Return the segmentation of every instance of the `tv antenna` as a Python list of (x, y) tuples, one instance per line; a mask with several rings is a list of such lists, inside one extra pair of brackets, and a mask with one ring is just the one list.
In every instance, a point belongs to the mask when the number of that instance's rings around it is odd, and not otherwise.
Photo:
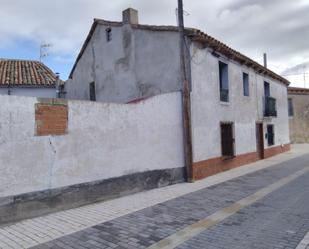
[(44, 58), (46, 57), (49, 56), (48, 49), (53, 46), (51, 45), (53, 44), (47, 43), (42, 42), (40, 45), (40, 55), (39, 59), (41, 63), (43, 59)]

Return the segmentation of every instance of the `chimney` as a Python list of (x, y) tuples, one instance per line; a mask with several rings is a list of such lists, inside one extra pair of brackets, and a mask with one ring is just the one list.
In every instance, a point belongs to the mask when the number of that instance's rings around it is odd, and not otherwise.
[(138, 11), (134, 9), (130, 8), (129, 8), (123, 11), (123, 23), (126, 24), (139, 24), (138, 19)]
[(263, 56), (264, 58), (264, 67), (267, 68), (267, 55), (265, 52)]

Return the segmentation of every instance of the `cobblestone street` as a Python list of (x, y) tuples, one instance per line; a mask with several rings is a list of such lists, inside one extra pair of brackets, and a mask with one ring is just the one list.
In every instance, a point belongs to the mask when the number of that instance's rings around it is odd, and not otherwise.
[[(72, 233), (63, 234), (55, 239), (45, 239), (45, 243), (31, 244), (31, 234), (26, 236), (29, 242), (28, 247), (16, 239), (14, 243), (3, 236), (3, 231), (10, 233), (14, 229), (14, 225), (2, 228), (2, 237), (0, 248), (67, 249), (91, 248), (95, 249), (104, 248), (115, 248), (119, 249), (130, 248), (176, 248), (180, 249), (191, 248), (208, 248), (212, 249), (226, 248), (293, 249), (297, 247), (301, 249), (306, 249), (308, 245), (305, 237), (309, 230), (309, 200), (308, 196), (309, 184), (309, 155), (305, 154), (292, 158), (286, 155), (281, 160), (275, 159), (268, 161), (272, 165), (222, 182), (208, 187), (201, 187), (181, 195), (166, 200), (134, 212), (130, 212), (119, 217), (104, 221)], [(19, 237), (25, 237), (26, 232), (20, 231)], [(80, 216), (84, 215), (80, 210)], [(134, 202), (138, 200), (130, 199)], [(53, 234), (53, 229), (49, 230)]]

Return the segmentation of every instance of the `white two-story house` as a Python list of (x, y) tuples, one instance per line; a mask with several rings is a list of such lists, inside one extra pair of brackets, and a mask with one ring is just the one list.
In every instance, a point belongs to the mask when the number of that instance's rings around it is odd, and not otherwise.
[[(186, 63), (191, 89), (193, 152), (193, 175), (196, 180), (222, 171), (274, 155), (290, 149), (287, 98), (287, 91), (288, 81), (270, 70), (208, 35), (197, 29), (186, 28)], [(137, 10), (128, 9), (123, 12), (123, 20), (119, 22), (112, 22), (99, 19), (95, 19), (89, 34), (79, 54), (66, 84), (67, 98), (120, 103), (127, 103), (164, 93), (182, 90), (180, 67), (179, 40), (178, 28), (174, 26), (156, 26), (139, 24)]]

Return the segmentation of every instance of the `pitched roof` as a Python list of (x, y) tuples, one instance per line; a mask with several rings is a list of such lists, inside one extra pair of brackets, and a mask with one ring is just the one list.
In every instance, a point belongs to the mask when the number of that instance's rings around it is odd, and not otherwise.
[(42, 63), (38, 61), (26, 60), (4, 59), (0, 59), (0, 87), (12, 86), (17, 87), (55, 87), (56, 83), (56, 75), (46, 66)]
[[(265, 67), (256, 62), (248, 57), (233, 49), (229, 47), (225, 44), (203, 32), (197, 29), (193, 28), (186, 28), (185, 31), (187, 37), (194, 41), (200, 42), (220, 53), (231, 59), (249, 67), (254, 69), (258, 73), (263, 75), (268, 76), (285, 84), (288, 86), (290, 83), (288, 80)], [(95, 19), (89, 33), (84, 43), (72, 69), (69, 77), (71, 78), (78, 62), (87, 46), (94, 32), (97, 25), (100, 24), (115, 27), (124, 26), (123, 22), (113, 22), (100, 19)], [(178, 27), (174, 26), (161, 26), (151, 25), (131, 24), (131, 27), (135, 29), (141, 29), (153, 31), (167, 31), (178, 32)]]
[(293, 87), (289, 87), (288, 90), (288, 94), (297, 95), (309, 95), (309, 88), (303, 88)]

